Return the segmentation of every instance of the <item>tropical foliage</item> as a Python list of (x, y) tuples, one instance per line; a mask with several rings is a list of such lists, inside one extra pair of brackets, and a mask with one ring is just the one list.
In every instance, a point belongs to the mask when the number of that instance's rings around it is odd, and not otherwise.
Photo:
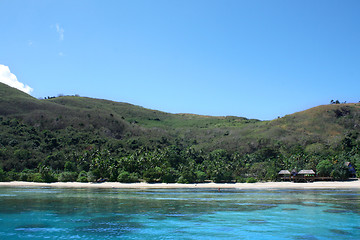
[(360, 140), (359, 136), (360, 120), (360, 104), (332, 104), (318, 107), (271, 121), (262, 121), (237, 117), (213, 117), (183, 114), (172, 114), (151, 110), (128, 104), (73, 96), (64, 96), (39, 100), (0, 83), (0, 181), (14, 180), (48, 182), (57, 181), (77, 181), (82, 182), (104, 180), (126, 182), (146, 181), (151, 182), (171, 182), (188, 183), (209, 181), (222, 182), (252, 182), (262, 180), (275, 180), (280, 169), (312, 169), (317, 171), (320, 176), (331, 176), (335, 179), (346, 179), (350, 173), (344, 163), (349, 161), (360, 175)]

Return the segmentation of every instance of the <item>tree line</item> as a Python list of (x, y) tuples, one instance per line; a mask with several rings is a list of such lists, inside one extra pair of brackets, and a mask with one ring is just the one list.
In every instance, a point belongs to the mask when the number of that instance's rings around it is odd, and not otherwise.
[(206, 151), (196, 148), (189, 142), (177, 140), (172, 141), (160, 139), (143, 144), (135, 139), (111, 139), (70, 127), (56, 131), (42, 130), (23, 123), (16, 119), (0, 118), (0, 181), (12, 181), (16, 180), (41, 182), (68, 181), (88, 182), (101, 181), (135, 182), (139, 181), (173, 183), (198, 183), (207, 181), (222, 182), (251, 182), (277, 179), (278, 172), (283, 169), (312, 169), (322, 176), (331, 176), (336, 180), (346, 179), (351, 174), (344, 163), (351, 162), (359, 176), (360, 172), (360, 145), (357, 132), (350, 132), (341, 140), (337, 146), (330, 148), (324, 143), (315, 143), (305, 146), (297, 145), (289, 146), (280, 142), (267, 144), (248, 153), (243, 153), (221, 149)]

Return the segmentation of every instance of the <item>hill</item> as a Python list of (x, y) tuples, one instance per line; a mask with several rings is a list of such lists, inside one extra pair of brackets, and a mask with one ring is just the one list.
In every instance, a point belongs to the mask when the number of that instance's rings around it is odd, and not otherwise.
[[(159, 167), (162, 171), (148, 174), (158, 181), (165, 173), (165, 169), (172, 170), (177, 182), (181, 176), (185, 179), (197, 179), (194, 175), (196, 170), (204, 173), (207, 178), (224, 180), (251, 175), (259, 179), (269, 178), (268, 173), (260, 170), (273, 164), (271, 178), (279, 168), (305, 167), (314, 168), (323, 160), (330, 160), (336, 162), (339, 157), (356, 163), (359, 156), (360, 104), (333, 104), (320, 106), (270, 121), (262, 121), (233, 116), (217, 117), (188, 114), (172, 114), (144, 108), (130, 104), (76, 96), (64, 96), (40, 100), (0, 83), (0, 110), (1, 130), (0, 147), (1, 167), (6, 171), (39, 171), (43, 168), (48, 168), (59, 173), (70, 170), (78, 175), (81, 171), (90, 172), (97, 177), (111, 177), (107, 169), (101, 173), (94, 171), (94, 160), (108, 159), (115, 168), (117, 179), (119, 171), (134, 173), (145, 179), (147, 168)], [(205, 168), (211, 168), (210, 172), (222, 170), (230, 176), (212, 176)], [(120, 165), (129, 157), (138, 162), (125, 167)], [(143, 166), (139, 166), (141, 158), (146, 162)], [(193, 161), (194, 166), (189, 169), (188, 164)], [(147, 166), (149, 159), (156, 162)], [(182, 176), (188, 171), (191, 176)]]

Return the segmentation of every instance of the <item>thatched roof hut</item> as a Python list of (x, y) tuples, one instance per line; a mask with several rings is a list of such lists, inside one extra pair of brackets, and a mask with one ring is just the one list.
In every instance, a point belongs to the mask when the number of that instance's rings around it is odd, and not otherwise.
[(277, 174), (280, 175), (290, 175), (291, 174), (289, 170), (282, 170)]
[(297, 173), (300, 175), (313, 175), (316, 173), (312, 170), (301, 170)]

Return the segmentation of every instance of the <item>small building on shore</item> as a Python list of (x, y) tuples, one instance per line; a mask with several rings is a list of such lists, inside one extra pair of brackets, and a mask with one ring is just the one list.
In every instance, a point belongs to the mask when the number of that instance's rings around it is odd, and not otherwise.
[[(333, 181), (333, 177), (328, 176), (326, 177), (321, 176), (317, 176), (315, 171), (311, 169), (306, 170), (300, 170), (298, 173), (295, 168), (294, 170), (290, 171), (286, 170), (281, 170), (278, 174), (278, 179), (282, 181), (302, 182), (324, 181)], [(352, 167), (350, 164), (347, 165), (349, 168)], [(352, 172), (349, 169), (350, 173)]]
[(300, 170), (297, 174), (297, 175), (292, 178), (294, 182), (301, 182), (305, 181), (306, 182), (310, 181), (310, 182), (314, 181), (316, 177), (315, 178), (315, 173), (314, 171), (310, 169), (311, 170)]
[(289, 170), (281, 170), (278, 174), (281, 180), (289, 180), (290, 182), (291, 178), (291, 174)]
[(310, 176), (315, 176), (315, 172), (312, 170), (300, 170), (297, 174), (297, 175)]

